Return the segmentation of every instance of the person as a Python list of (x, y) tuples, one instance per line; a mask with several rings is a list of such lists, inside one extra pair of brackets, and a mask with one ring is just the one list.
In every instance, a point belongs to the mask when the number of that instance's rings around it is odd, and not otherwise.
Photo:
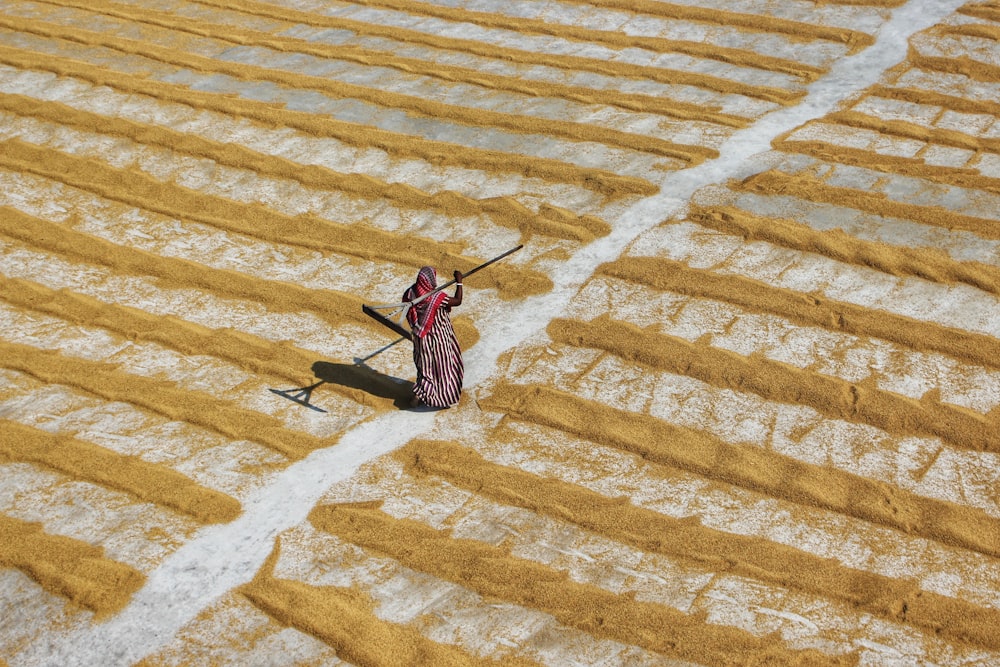
[[(463, 274), (456, 270), (454, 274), (456, 285), (455, 294), (450, 297), (442, 290), (423, 299), (409, 308), (406, 315), (412, 331), (413, 357), (417, 373), (410, 405), (416, 407), (423, 405), (439, 408), (446, 408), (458, 403), (461, 395), (464, 372), (462, 353), (450, 319), (450, 310), (461, 304), (463, 299)], [(434, 267), (426, 266), (419, 270), (415, 283), (404, 292), (403, 301), (411, 302), (435, 290), (437, 285), (437, 276)]]

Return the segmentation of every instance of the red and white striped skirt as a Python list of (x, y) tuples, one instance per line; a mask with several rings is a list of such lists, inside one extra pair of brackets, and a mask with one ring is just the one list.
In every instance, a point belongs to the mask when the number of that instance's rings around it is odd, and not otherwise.
[(464, 372), (462, 354), (446, 309), (442, 308), (437, 311), (433, 326), (423, 338), (414, 337), (413, 357), (417, 372), (417, 377), (414, 388), (414, 395), (425, 404), (433, 407), (444, 408), (458, 403), (461, 394)]

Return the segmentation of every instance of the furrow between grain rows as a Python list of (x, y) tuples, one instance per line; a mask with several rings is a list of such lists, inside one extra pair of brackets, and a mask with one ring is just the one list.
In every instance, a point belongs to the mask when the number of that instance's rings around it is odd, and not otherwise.
[(508, 657), (498, 660), (479, 657), (458, 646), (432, 641), (410, 626), (384, 621), (372, 612), (373, 602), (365, 598), (363, 593), (352, 589), (329, 586), (312, 586), (295, 580), (283, 579), (274, 576), (274, 568), (280, 552), (280, 542), (252, 581), (238, 590), (258, 608), (281, 623), (318, 638), (335, 649), (339, 657), (358, 665), (381, 665), (407, 667), (417, 664), (480, 667), (527, 667), (538, 664), (528, 660)]
[[(448, 531), (434, 529), (416, 521), (394, 518), (379, 510), (377, 502), (347, 505), (320, 505), (311, 512), (310, 521), (316, 527), (357, 545), (397, 560), (404, 566), (466, 587), (481, 595), (503, 600), (550, 614), (563, 624), (589, 633), (596, 637), (616, 640), (677, 658), (711, 662), (725, 662), (726, 656), (736, 652), (741, 656), (784, 664), (798, 660), (816, 664), (849, 664), (851, 660), (840, 660), (812, 651), (792, 651), (770, 639), (760, 638), (739, 629), (706, 623), (700, 617), (688, 615), (663, 605), (635, 600), (633, 595), (612, 593), (596, 586), (572, 581), (566, 573), (510, 554), (508, 550), (473, 540), (452, 538)], [(621, 513), (624, 505), (613, 500)]]
[(391, 53), (346, 45), (331, 45), (205, 22), (147, 8), (138, 10), (116, 3), (102, 1), (82, 2), (75, 0), (40, 0), (50, 4), (91, 11), (137, 23), (143, 23), (245, 46), (265, 48), (285, 53), (299, 53), (326, 59), (341, 60), (364, 66), (389, 67), (408, 74), (416, 74), (446, 81), (470, 84), (485, 88), (533, 97), (557, 97), (583, 104), (612, 106), (631, 111), (660, 115), (685, 120), (698, 120), (736, 128), (745, 127), (749, 121), (739, 116), (713, 112), (710, 108), (653, 96), (575, 86), (497, 75), (464, 67), (434, 63), (414, 58), (399, 57)]
[(0, 419), (0, 460), (32, 463), (67, 475), (74, 479), (87, 481), (112, 489), (124, 492), (142, 501), (154, 503), (188, 515), (203, 523), (225, 523), (237, 517), (241, 511), (240, 503), (230, 496), (197, 484), (187, 477), (163, 465), (146, 462), (135, 456), (122, 455), (103, 447), (68, 436), (53, 434), (5, 419)]
[(450, 21), (469, 23), (485, 27), (503, 29), (528, 34), (544, 35), (574, 41), (603, 44), (617, 49), (638, 48), (661, 53), (681, 53), (695, 57), (720, 61), (735, 65), (791, 74), (805, 81), (813, 81), (826, 72), (821, 68), (790, 60), (766, 55), (743, 49), (718, 46), (695, 41), (675, 40), (583, 28), (540, 20), (463, 9), (410, 0), (351, 0), (351, 4), (394, 10), (416, 15), (429, 16)]
[(422, 45), (441, 50), (466, 53), (490, 59), (522, 64), (538, 65), (564, 71), (586, 71), (613, 77), (654, 81), (662, 84), (691, 86), (724, 94), (731, 94), (789, 105), (802, 98), (804, 91), (793, 91), (774, 86), (755, 85), (702, 73), (577, 56), (534, 52), (491, 43), (440, 35), (394, 26), (387, 26), (334, 16), (305, 12), (268, 3), (244, 0), (237, 5), (227, 0), (192, 0), (202, 5), (308, 26), (350, 31), (358, 35), (390, 39), (397, 42)]
[(652, 194), (657, 188), (646, 180), (618, 175), (606, 170), (579, 167), (556, 160), (481, 149), (426, 139), (308, 113), (284, 109), (271, 104), (195, 90), (179, 85), (143, 78), (71, 59), (0, 45), (0, 62), (16, 68), (43, 71), (87, 81), (99, 86), (107, 86), (128, 94), (139, 94), (166, 101), (200, 108), (261, 123), (270, 127), (290, 127), (317, 137), (329, 137), (354, 147), (380, 149), (393, 156), (417, 158), (436, 165), (464, 167), (495, 173), (516, 173), (553, 182), (574, 184), (613, 198), (636, 194)]
[(789, 320), (800, 326), (816, 326), (839, 332), (882, 339), (899, 344), (913, 350), (937, 352), (961, 360), (993, 368), (1000, 368), (1000, 340), (986, 336), (851, 304), (804, 294), (788, 289), (773, 287), (761, 281), (736, 275), (720, 275), (707, 270), (697, 269), (669, 259), (648, 257), (625, 257), (599, 267), (598, 272), (607, 275), (679, 294), (728, 302), (752, 312), (773, 314)]
[(54, 290), (32, 281), (0, 277), (0, 298), (19, 307), (55, 316), (78, 325), (103, 328), (130, 340), (159, 344), (187, 355), (209, 355), (233, 364), (253, 374), (282, 378), (292, 383), (301, 381), (307, 369), (335, 369), (338, 382), (328, 383), (330, 389), (361, 405), (385, 409), (407, 393), (408, 384), (393, 382), (384, 376), (367, 371), (362, 366), (347, 363), (322, 365), (317, 353), (299, 348), (287, 341), (276, 343), (251, 334), (230, 329), (214, 329), (169, 315), (158, 315), (134, 308), (100, 301), (86, 295), (62, 289)]
[[(309, 214), (290, 216), (258, 204), (245, 204), (156, 179), (136, 169), (119, 169), (96, 160), (13, 139), (0, 143), (4, 149), (0, 165), (19, 172), (32, 173), (116, 201), (166, 215), (198, 221), (209, 226), (272, 242), (419, 267), (430, 264), (452, 266), (465, 271), (482, 262), (452, 251), (448, 244), (412, 236), (402, 239), (397, 235), (356, 225), (338, 223)], [(65, 105), (0, 93), (0, 109), (112, 137), (122, 137), (141, 144), (164, 148), (180, 154), (209, 159), (218, 164), (274, 178), (292, 180), (317, 191), (337, 191), (368, 200), (386, 200), (403, 209), (432, 210), (451, 217), (484, 215), (503, 227), (564, 238), (589, 239), (608, 233), (608, 225), (594, 216), (577, 216), (550, 206), (535, 214), (512, 198), (475, 200), (453, 192), (427, 193), (406, 185), (386, 183), (361, 174), (341, 174), (316, 165), (300, 165), (279, 157), (265, 155), (233, 144), (225, 144), (155, 126), (78, 111)], [(471, 278), (473, 286), (497, 288), (505, 299), (549, 290), (552, 281), (536, 272), (502, 264), (493, 274)]]
[(785, 19), (778, 17), (737, 12), (710, 7), (674, 4), (657, 0), (563, 0), (570, 3), (615, 10), (624, 10), (637, 15), (647, 15), (678, 20), (701, 22), (753, 31), (791, 35), (801, 39), (832, 41), (849, 45), (853, 53), (874, 43), (873, 36), (859, 31)]
[(31, 19), (0, 15), (0, 25), (11, 30), (92, 46), (100, 46), (127, 54), (142, 56), (167, 64), (209, 74), (223, 74), (244, 81), (266, 81), (289, 88), (318, 91), (336, 98), (353, 98), (386, 108), (396, 108), (425, 117), (445, 120), (473, 127), (493, 127), (516, 133), (549, 135), (579, 142), (593, 142), (682, 160), (694, 165), (719, 154), (714, 149), (678, 143), (637, 134), (568, 121), (562, 121), (469, 108), (359, 85), (339, 82), (326, 78), (252, 65), (222, 61), (113, 35)]
[(335, 325), (347, 322), (367, 325), (373, 330), (380, 330), (362, 311), (362, 300), (354, 296), (329, 290), (307, 289), (291, 283), (265, 280), (234, 271), (208, 267), (191, 261), (159, 255), (112, 243), (91, 235), (76, 231), (67, 226), (26, 215), (14, 209), (0, 207), (0, 234), (34, 247), (89, 263), (105, 266), (120, 274), (155, 277), (165, 286), (181, 286), (203, 290), (232, 298), (244, 299), (265, 305), (274, 312), (299, 312), (306, 310)]
[[(849, 568), (798, 549), (758, 538), (726, 533), (702, 526), (698, 521), (676, 519), (636, 506), (624, 498), (608, 498), (580, 486), (488, 462), (474, 450), (453, 442), (420, 440), (395, 453), (414, 474), (432, 475), (501, 503), (517, 506), (561, 520), (648, 552), (666, 555), (835, 600), (890, 620), (912, 624), (927, 631), (996, 650), (1000, 643), (991, 629), (1000, 621), (1000, 611), (980, 607), (961, 600), (923, 591), (912, 582)], [(416, 540), (430, 528), (411, 528), (416, 522), (390, 519), (373, 508), (319, 506), (310, 517), (314, 524), (358, 544), (405, 561), (413, 554), (402, 554), (408, 541), (397, 542), (396, 528), (411, 531)], [(432, 573), (441, 577), (463, 564), (457, 559), (437, 565)], [(385, 536), (376, 537), (362, 526), (370, 520), (385, 527)], [(467, 540), (452, 539), (447, 548), (453, 555)], [(424, 562), (417, 569), (428, 571)]]
[(993, 415), (988, 416), (926, 396), (918, 400), (874, 387), (870, 382), (854, 383), (758, 356), (748, 357), (704, 344), (691, 343), (675, 336), (647, 331), (628, 323), (602, 316), (590, 322), (554, 318), (548, 327), (548, 334), (559, 343), (604, 350), (621, 358), (697, 379), (717, 387), (756, 394), (768, 400), (807, 406), (828, 417), (873, 426), (894, 435), (936, 437), (957, 448), (978, 451), (1000, 452), (1000, 430)]
[(872, 268), (894, 276), (914, 276), (944, 284), (959, 282), (996, 294), (1000, 294), (1000, 268), (978, 262), (953, 260), (945, 253), (933, 248), (900, 247), (856, 238), (840, 230), (821, 231), (791, 219), (758, 216), (731, 206), (706, 206), (694, 204), (689, 212), (688, 219), (702, 226), (755, 241), (762, 241), (799, 251), (816, 253), (837, 261), (858, 266)]
[(688, 471), (704, 477), (803, 505), (815, 507), (995, 557), (1000, 557), (1000, 521), (977, 509), (921, 496), (892, 485), (826, 466), (813, 465), (758, 446), (729, 443), (707, 432), (675, 425), (657, 418), (612, 407), (545, 386), (502, 383), (493, 388), (490, 396), (478, 402), (485, 409), (499, 411), (515, 419), (555, 429), (639, 456), (652, 463)]
[(48, 592), (66, 597), (75, 603), (96, 613), (99, 619), (110, 615), (122, 609), (133, 595), (145, 582), (145, 576), (133, 568), (105, 557), (103, 549), (76, 539), (45, 533), (39, 524), (24, 521), (0, 514), (0, 564), (22, 570)]
[[(816, 158), (825, 162), (864, 168), (888, 174), (906, 176), (971, 190), (981, 190), (1000, 194), (1000, 178), (982, 175), (974, 169), (927, 164), (921, 157), (907, 157), (883, 154), (873, 151), (841, 146), (833, 143), (818, 141), (806, 141), (791, 139), (781, 139), (772, 143), (774, 148), (788, 153), (806, 155)], [(928, 144), (949, 145), (945, 142), (928, 139)], [(895, 135), (895, 132), (884, 132), (889, 136)]]
[(991, 240), (1000, 239), (1000, 228), (995, 220), (955, 212), (940, 206), (912, 204), (892, 199), (884, 194), (847, 187), (829, 185), (814, 177), (787, 173), (776, 169), (771, 169), (754, 175), (734, 185), (735, 190), (757, 194), (790, 196), (816, 202), (838, 205), (885, 217), (897, 217), (950, 230), (968, 231)]
[(206, 393), (181, 388), (172, 382), (148, 378), (124, 372), (117, 365), (67, 356), (57, 352), (0, 340), (0, 366), (25, 373), (44, 382), (70, 386), (110, 401), (120, 401), (132, 404), (168, 418), (184, 421), (229, 438), (260, 443), (292, 459), (301, 459), (312, 451), (337, 444), (334, 439), (323, 439), (304, 433), (287, 429), (279, 419), (248, 409)]

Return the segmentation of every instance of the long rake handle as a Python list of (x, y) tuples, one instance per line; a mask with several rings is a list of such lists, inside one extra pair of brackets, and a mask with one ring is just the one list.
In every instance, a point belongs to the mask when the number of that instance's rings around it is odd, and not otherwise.
[[(467, 272), (463, 272), (463, 277), (469, 276), (485, 268), (523, 248), (523, 243), (485, 262)], [(457, 282), (453, 279), (437, 287), (434, 291), (440, 291)]]
[[(364, 305), (363, 309), (366, 313), (371, 315), (370, 310), (379, 310), (393, 308), (400, 308), (405, 309), (454, 284), (456, 281), (452, 279), (421, 296), (411, 302), (406, 302), (395, 304), (389, 304), (370, 306)], [(463, 273), (463, 278), (471, 275), (489, 266), (523, 248), (523, 243), (481, 264), (467, 272)]]
[[(390, 304), (371, 306), (363, 304), (362, 308), (363, 312), (382, 324), (406, 338), (412, 341), (412, 335), (401, 323), (383, 315), (377, 311), (381, 309), (396, 309), (391, 315), (395, 316), (401, 312), (400, 319), (404, 317), (407, 310), (415, 304), (431, 295), (447, 288), (457, 281), (453, 279), (439, 286), (411, 302), (405, 302), (397, 304)], [(523, 248), (523, 243), (495, 257), (464, 273), (463, 277), (471, 275), (485, 268)]]
[[(523, 248), (523, 243), (481, 264), (467, 272), (463, 272), (463, 278), (473, 274), (489, 266)], [(445, 283), (438, 286), (434, 289), (409, 303), (410, 306), (414, 305), (420, 301), (427, 298), (432, 295), (443, 290), (456, 283), (456, 280), (452, 279)]]

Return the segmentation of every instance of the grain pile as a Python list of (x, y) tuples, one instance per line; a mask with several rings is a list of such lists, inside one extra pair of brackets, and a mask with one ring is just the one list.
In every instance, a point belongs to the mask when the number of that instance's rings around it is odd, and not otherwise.
[[(986, 664), (1000, 663), (1000, 307), (1000, 2), (972, 2), (910, 38), (908, 58), (831, 112), (782, 134), (731, 177), (699, 187), (679, 213), (629, 227), (669, 179), (717, 159), (729, 138), (802, 100), (839, 62), (870, 49), (901, 0), (832, 0), (827, 2), (596, 0), (525, 2), (390, 0), (0, 0), (0, 664), (35, 665), (138, 613), (128, 605), (184, 547), (257, 511), (251, 503), (297, 465), (380, 423), (401, 425), (415, 434), (341, 482), (328, 484), (292, 526), (267, 537), (267, 554), (163, 637), (138, 639), (119, 664), (537, 665)], [(481, 339), (499, 349), (496, 369), (449, 412), (389, 422), (413, 377), (407, 347), (395, 345), (364, 366), (353, 360), (393, 341), (359, 306), (396, 301), (422, 265), (465, 270), (521, 242), (524, 250), (473, 278), (455, 328), (472, 359)], [(489, 337), (499, 319), (529, 317), (539, 332), (507, 346)], [(583, 265), (587, 274), (559, 312), (531, 308)], [(317, 382), (314, 413), (266, 390)], [(624, 233), (624, 251), (588, 265), (589, 249)]]

